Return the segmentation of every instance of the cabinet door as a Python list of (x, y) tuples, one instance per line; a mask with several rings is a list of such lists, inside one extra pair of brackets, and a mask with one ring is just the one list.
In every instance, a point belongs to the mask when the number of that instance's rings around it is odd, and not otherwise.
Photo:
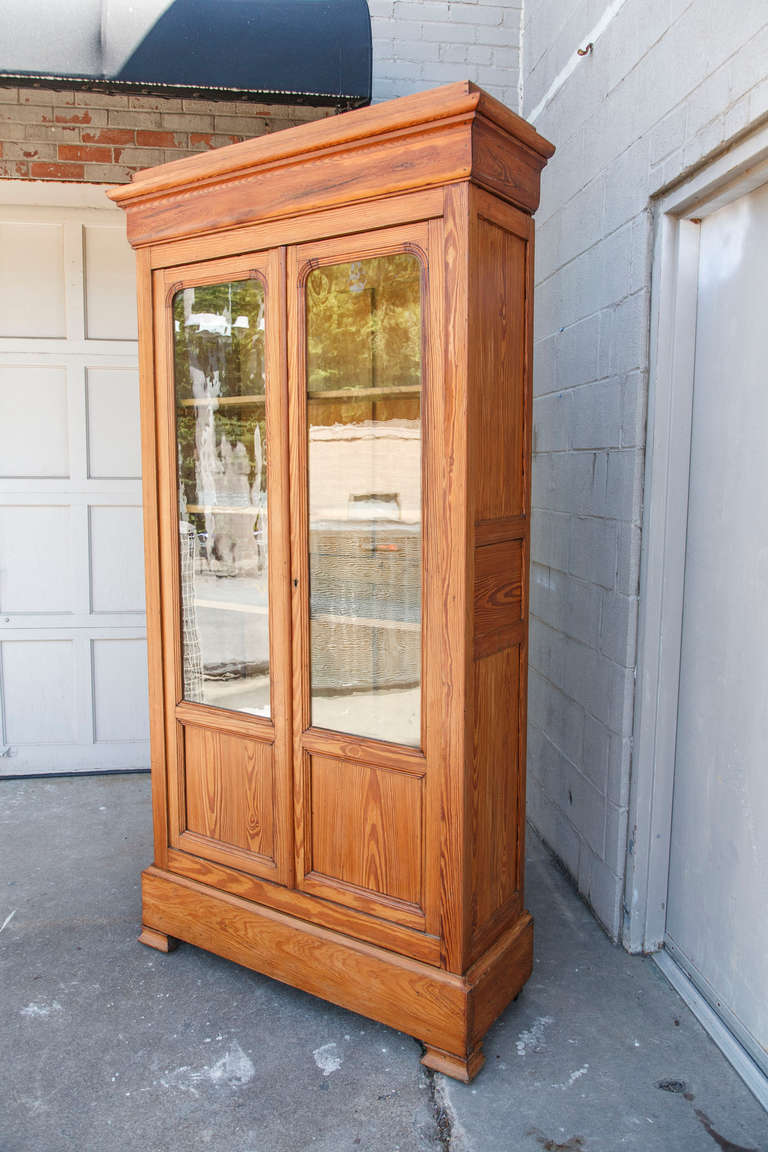
[(435, 224), (416, 224), (288, 250), (288, 278), (291, 434), (292, 573), (295, 684), (294, 724), (297, 885), (307, 892), (423, 930), (436, 933), (435, 862), (430, 713), (434, 673), (425, 645), (433, 610), (432, 593), (426, 580), (434, 527), (425, 512), (433, 468), (428, 433), (436, 370), (432, 335), (440, 300), (431, 279), (429, 252)]
[(164, 672), (167, 723), (169, 839), (172, 849), (288, 884), (292, 877), (290, 768), (290, 639), (286, 469), (284, 335), (284, 276), (279, 252), (171, 269), (154, 276), (155, 303), (159, 512), (163, 539), (161, 562)]

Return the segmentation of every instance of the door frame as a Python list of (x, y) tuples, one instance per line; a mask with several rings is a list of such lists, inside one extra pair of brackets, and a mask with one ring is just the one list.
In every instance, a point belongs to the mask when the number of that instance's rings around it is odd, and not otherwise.
[[(630, 951), (652, 953), (664, 948), (671, 831), (682, 628), (695, 354), (700, 226), (703, 218), (768, 181), (768, 126), (764, 126), (658, 197), (654, 204), (654, 238), (651, 301), (650, 363), (642, 533), (636, 704), (633, 738), (634, 750), (629, 812), (630, 844), (627, 855), (623, 943)], [(761, 1102), (768, 1103), (768, 1083), (740, 1048), (745, 1065), (741, 1072)], [(679, 978), (673, 981), (680, 992), (680, 979), (689, 983), (667, 954), (662, 953), (661, 968), (674, 967)], [(695, 1000), (705, 1001), (689, 984), (688, 1004), (696, 1011)], [(704, 1012), (697, 1014), (706, 1027)]]
[[(287, 420), (286, 378), (280, 355), (285, 342), (284, 252), (278, 247), (160, 269), (153, 272), (152, 303), (154, 312), (152, 412), (147, 414), (155, 433), (157, 480), (151, 496), (161, 530), (158, 535), (160, 623), (150, 625), (162, 649), (162, 689), (165, 708), (164, 742), (167, 760), (168, 848), (289, 886), (293, 883), (291, 732), (291, 695), (288, 506), (288, 451), (282, 431)], [(195, 703), (185, 698), (182, 672), (181, 589), (178, 525), (178, 487), (172, 298), (183, 288), (255, 279), (263, 282), (266, 304), (265, 386), (267, 391), (268, 565), (270, 716), (252, 716), (220, 705)], [(187, 726), (243, 739), (272, 750), (274, 854), (249, 853), (187, 829), (184, 789)]]
[[(437, 444), (439, 378), (440, 316), (442, 302), (435, 272), (443, 243), (428, 219), (378, 227), (375, 217), (367, 228), (351, 234), (291, 244), (287, 251), (287, 289), (289, 428), (290, 453), (292, 617), (293, 626), (295, 822), (295, 884), (303, 892), (373, 914), (436, 937), (440, 934), (440, 898), (438, 870), (427, 863), (439, 857), (438, 845), (429, 841), (439, 823), (440, 783), (438, 774), (427, 766), (439, 762), (439, 733), (433, 719), (441, 710), (441, 687), (437, 663), (430, 654), (430, 638), (436, 631), (440, 582), (426, 574), (439, 571), (434, 506), (428, 493), (444, 488)], [(306, 280), (313, 268), (404, 253), (415, 254), (421, 267), (422, 376), (421, 401), (421, 719), (419, 744), (414, 746), (312, 725), (310, 693), (309, 542), (306, 333)], [(370, 770), (393, 771), (411, 779), (421, 792), (420, 894), (417, 901), (407, 902), (315, 870), (313, 863), (312, 761), (314, 757), (339, 758)]]

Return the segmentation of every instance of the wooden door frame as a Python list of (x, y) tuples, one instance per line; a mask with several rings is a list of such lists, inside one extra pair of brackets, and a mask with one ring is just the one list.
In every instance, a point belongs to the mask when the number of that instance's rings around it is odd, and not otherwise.
[[(293, 882), (293, 857), (290, 747), (291, 715), (288, 569), (288, 526), (287, 451), (284, 443), (287, 395), (282, 353), (285, 341), (284, 257), (281, 249), (273, 248), (220, 259), (174, 266), (153, 272), (154, 366), (151, 383), (156, 460), (151, 509), (158, 533), (157, 574), (159, 584), (156, 623), (163, 658), (153, 683), (162, 682), (165, 718), (157, 720), (158, 730), (162, 724), (167, 783), (162, 816), (165, 822), (166, 849), (188, 853), (290, 886)], [(173, 359), (171, 300), (181, 288), (247, 280), (258, 278), (264, 284), (267, 304), (266, 369), (268, 381), (267, 418), (271, 451), (266, 454), (268, 471), (270, 716), (260, 718), (214, 705), (193, 703), (184, 699), (181, 664), (180, 617), (181, 601), (177, 517), (177, 467), (175, 443), (176, 416)], [(184, 828), (184, 752), (178, 729), (181, 722), (271, 744), (274, 751), (274, 861), (252, 859), (253, 868), (244, 867), (240, 850), (204, 841)]]
[[(372, 215), (367, 227), (348, 235), (328, 237), (287, 246), (287, 301), (291, 532), (292, 635), (294, 688), (293, 715), (295, 884), (300, 890), (438, 937), (440, 928), (438, 846), (429, 841), (437, 822), (439, 771), (438, 735), (427, 718), (438, 709), (439, 683), (436, 662), (430, 658), (429, 647), (437, 615), (435, 602), (437, 581), (427, 579), (427, 570), (436, 569), (436, 522), (430, 492), (440, 487), (437, 448), (433, 441), (436, 422), (436, 398), (441, 385), (440, 339), (433, 334), (441, 332), (441, 284), (432, 272), (442, 256), (442, 233), (437, 234), (429, 221), (418, 217), (393, 225)], [(422, 564), (421, 589), (421, 726), (418, 747), (311, 726), (309, 659), (308, 479), (304, 294), (307, 276), (314, 267), (409, 252), (417, 256), (422, 270), (422, 298), (423, 370), (421, 400)], [(369, 767), (394, 770), (420, 780), (425, 790), (421, 821), (423, 887), (420, 903), (411, 905), (314, 872), (311, 863), (311, 820), (309, 759), (313, 754), (346, 758)]]
[[(763, 127), (657, 199), (655, 210), (650, 359), (639, 613), (638, 654), (633, 766), (629, 807), (630, 846), (627, 856), (623, 942), (629, 951), (652, 953), (664, 949), (670, 852), (682, 632), (699, 271), (700, 223), (706, 216), (768, 181), (768, 126)], [(768, 1083), (669, 954), (661, 951), (660, 966), (760, 1100), (768, 1105)]]

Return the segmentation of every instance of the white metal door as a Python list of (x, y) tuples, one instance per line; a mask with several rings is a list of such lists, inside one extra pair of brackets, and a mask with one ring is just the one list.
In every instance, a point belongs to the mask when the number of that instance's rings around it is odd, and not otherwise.
[(766, 308), (768, 304), (768, 184), (708, 215), (701, 223), (685, 578), (666, 933), (667, 949), (761, 1067), (768, 1072), (768, 367)]
[(61, 188), (59, 204), (53, 187), (37, 193), (46, 203), (30, 203), (36, 186), (3, 181), (0, 188), (0, 704), (0, 775), (140, 767), (148, 766), (146, 675), (134, 258), (126, 239), (123, 214), (110, 206), (101, 189)]

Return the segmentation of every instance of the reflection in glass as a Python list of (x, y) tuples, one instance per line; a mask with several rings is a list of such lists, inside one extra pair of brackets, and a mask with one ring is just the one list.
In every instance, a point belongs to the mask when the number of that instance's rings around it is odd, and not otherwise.
[(268, 595), (264, 329), (265, 293), (259, 279), (182, 289), (173, 299), (182, 625), (183, 691), (187, 700), (265, 716), (269, 715)]
[(422, 365), (421, 266), (414, 254), (396, 254), (315, 269), (308, 275), (306, 293), (309, 481), (309, 539), (312, 723), (320, 727), (416, 746), (420, 744), (421, 621), (421, 391)]

